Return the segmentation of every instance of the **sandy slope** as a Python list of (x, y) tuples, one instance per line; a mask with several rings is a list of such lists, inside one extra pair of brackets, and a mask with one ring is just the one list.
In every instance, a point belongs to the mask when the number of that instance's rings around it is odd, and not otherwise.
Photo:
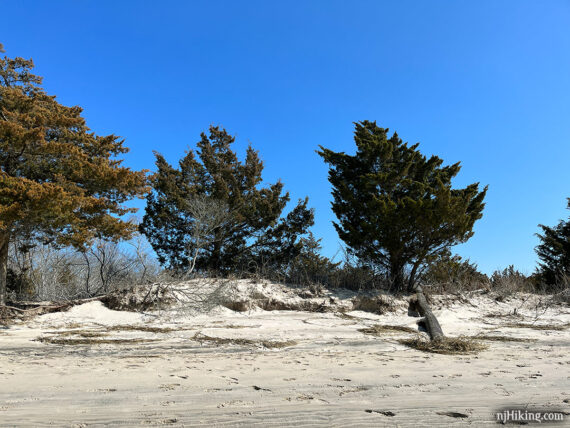
[[(495, 425), (493, 410), (508, 406), (532, 405), (570, 411), (570, 367), (570, 332), (502, 327), (508, 322), (518, 321), (560, 324), (570, 322), (570, 309), (558, 307), (537, 310), (534, 299), (498, 303), (485, 296), (473, 296), (470, 303), (458, 303), (436, 310), (446, 335), (493, 333), (537, 340), (533, 342), (488, 342), (490, 348), (476, 356), (454, 356), (420, 353), (396, 342), (408, 333), (388, 334), (378, 337), (362, 334), (358, 329), (376, 324), (415, 325), (415, 319), (408, 317), (403, 304), (395, 313), (379, 315), (356, 311), (346, 317), (339, 314), (257, 310), (241, 313), (218, 307), (206, 314), (193, 316), (168, 311), (150, 316), (108, 310), (99, 302), (91, 302), (62, 313), (44, 315), (28, 323), (0, 330), (0, 426), (174, 425), (183, 426), (415, 426)], [(94, 340), (146, 339), (150, 342), (77, 345), (35, 342), (38, 337), (81, 338), (80, 334), (100, 334)], [(229, 339), (246, 339), (251, 342), (218, 344), (196, 339), (205, 336)], [(262, 343), (275, 345), (276, 341), (297, 341), (294, 345), (281, 348), (266, 348)], [(121, 329), (124, 325), (139, 326), (141, 330)], [(519, 316), (495, 316), (510, 314), (516, 306)], [(461, 413), (463, 417), (453, 417), (447, 412)], [(149, 332), (147, 327), (167, 329)]]

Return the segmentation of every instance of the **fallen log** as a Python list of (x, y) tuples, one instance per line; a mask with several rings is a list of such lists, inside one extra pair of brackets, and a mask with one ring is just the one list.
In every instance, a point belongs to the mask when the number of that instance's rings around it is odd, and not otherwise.
[(424, 318), (418, 322), (424, 324), (427, 332), (429, 335), (431, 340), (438, 340), (444, 338), (445, 336), (439, 323), (432, 311), (429, 305), (421, 287), (417, 286), (415, 289), (417, 293), (410, 299), (409, 314), (417, 313)]

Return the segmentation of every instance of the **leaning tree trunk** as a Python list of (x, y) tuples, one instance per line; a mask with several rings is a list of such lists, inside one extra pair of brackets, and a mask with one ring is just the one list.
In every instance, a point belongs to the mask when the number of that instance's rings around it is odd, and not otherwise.
[(7, 287), (6, 289), (7, 281), (7, 269), (9, 246), (9, 238), (10, 236), (8, 232), (0, 232), (0, 305), (5, 305), (6, 303)]
[(429, 305), (421, 287), (417, 285), (415, 288), (416, 292), (415, 296), (410, 301), (410, 311), (420, 313), (418, 314), (424, 318), (421, 321), (425, 326), (431, 340), (438, 340), (445, 337), (441, 327), (437, 319), (433, 313)]

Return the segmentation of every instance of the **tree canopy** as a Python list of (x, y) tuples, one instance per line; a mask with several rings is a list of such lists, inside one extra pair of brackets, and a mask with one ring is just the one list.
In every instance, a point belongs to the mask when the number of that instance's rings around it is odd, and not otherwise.
[(329, 166), (329, 180), (333, 187), (333, 197), (332, 208), (338, 220), (334, 225), (340, 237), (360, 260), (384, 272), (390, 280), (394, 291), (404, 289), (406, 278), (411, 289), (414, 285), (419, 272), (428, 260), (449, 247), (467, 241), (473, 234), (473, 225), (482, 215), (487, 187), (480, 191), (478, 182), (461, 189), (452, 189), (451, 179), (459, 173), (459, 163), (443, 167), (443, 160), (436, 156), (426, 157), (417, 150), (418, 144), (409, 146), (400, 139), (396, 133), (389, 137), (389, 130), (377, 126), (376, 122), (362, 121), (355, 124), (354, 138), (357, 150), (355, 156), (333, 151), (320, 146), (318, 153)]
[[(226, 130), (216, 126), (210, 126), (209, 135), (202, 133), (196, 151), (189, 149), (179, 162), (178, 168), (173, 168), (160, 153), (155, 153), (157, 170), (151, 178), (152, 189), (147, 198), (147, 207), (140, 230), (146, 235), (163, 265), (177, 272), (185, 272), (196, 260), (196, 268), (203, 271), (211, 270), (225, 274), (232, 269), (247, 270), (275, 265), (282, 265), (299, 253), (301, 244), (300, 237), (305, 234), (313, 223), (313, 210), (307, 207), (308, 199), (301, 200), (285, 217), (280, 217), (290, 198), (288, 193), (283, 193), (283, 183), (279, 182), (262, 187), (262, 176), (263, 164), (257, 152), (250, 145), (247, 149), (245, 159), (242, 163), (230, 146), (236, 141)], [(221, 218), (220, 224), (205, 223), (204, 208), (211, 210), (210, 219)], [(208, 230), (207, 235), (197, 240), (200, 231)], [(204, 204), (204, 196), (211, 202)]]
[(129, 237), (136, 227), (119, 217), (136, 210), (123, 205), (131, 198), (141, 196), (146, 192), (146, 175), (144, 171), (134, 171), (122, 165), (121, 155), (128, 151), (120, 138), (114, 135), (98, 136), (87, 127), (80, 106), (67, 107), (58, 103), (55, 96), (48, 95), (41, 86), (42, 78), (31, 73), (33, 61), (24, 59), (3, 57), (0, 61), (0, 305), (5, 303), (6, 263), (9, 242), (16, 236), (37, 237), (63, 245), (84, 246), (96, 237), (116, 239)]
[[(550, 227), (543, 225), (538, 225), (542, 230), (542, 234), (537, 234), (541, 242), (535, 249), (540, 260), (538, 270), (539, 275), (546, 285), (551, 286), (561, 283), (565, 279), (570, 279), (570, 218), (566, 221), (562, 220), (554, 227)], [(570, 211), (570, 198), (568, 198), (568, 208)]]

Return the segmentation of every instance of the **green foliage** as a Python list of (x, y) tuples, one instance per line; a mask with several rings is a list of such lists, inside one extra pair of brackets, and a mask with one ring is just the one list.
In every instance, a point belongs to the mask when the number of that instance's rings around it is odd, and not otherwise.
[(431, 285), (431, 289), (437, 289), (443, 292), (450, 292), (462, 290), (476, 289), (486, 286), (489, 280), (486, 275), (478, 271), (477, 265), (467, 260), (462, 259), (460, 255), (453, 255), (449, 249), (445, 249), (434, 258), (427, 266), (425, 271), (421, 276), (421, 282)]
[[(261, 187), (263, 164), (256, 151), (250, 146), (242, 163), (230, 148), (235, 139), (222, 128), (211, 126), (208, 135), (202, 133), (196, 152), (190, 149), (179, 162), (179, 168), (174, 168), (159, 154), (155, 152), (157, 171), (152, 177), (152, 192), (148, 194), (146, 211), (140, 229), (147, 237), (159, 257), (160, 263), (178, 272), (183, 272), (189, 269), (195, 256), (197, 270), (225, 273), (237, 269), (255, 270), (265, 266), (282, 265), (296, 256), (301, 250), (302, 244), (301, 237), (313, 223), (313, 211), (307, 207), (308, 199), (301, 200), (286, 217), (280, 216), (290, 198), (288, 193), (282, 194), (283, 185), (280, 181), (265, 187)], [(200, 204), (213, 212), (210, 218), (222, 218), (222, 222), (204, 227), (205, 217), (204, 210), (196, 210), (196, 199), (205, 197), (212, 203)], [(207, 234), (198, 240), (199, 230), (207, 230)]]
[(390, 278), (394, 292), (403, 289), (406, 275), (410, 289), (414, 284), (421, 266), (444, 249), (466, 241), (472, 236), (474, 222), (482, 217), (486, 188), (479, 192), (479, 183), (472, 184), (463, 189), (452, 189), (451, 181), (460, 170), (459, 163), (442, 167), (443, 160), (435, 156), (427, 158), (417, 150), (418, 144), (408, 146), (394, 133), (392, 137), (388, 137), (388, 129), (379, 128), (375, 122), (364, 121), (355, 124), (355, 141), (358, 152), (353, 156), (321, 147), (318, 152), (329, 165), (329, 180), (333, 186), (333, 199), (332, 208), (338, 219), (334, 225), (341, 238), (362, 262), (385, 270)]
[(34, 284), (29, 277), (28, 272), (18, 272), (14, 269), (8, 268), (7, 272), (7, 276), (6, 283), (7, 293), (18, 296), (25, 296), (29, 298), (34, 295), (35, 289)]
[[(542, 230), (543, 234), (537, 234), (541, 242), (535, 249), (540, 260), (538, 270), (539, 277), (547, 286), (551, 287), (563, 282), (570, 277), (570, 218), (566, 221), (562, 220), (554, 227), (539, 225)], [(568, 198), (568, 209), (570, 209), (570, 198)]]
[(313, 234), (309, 232), (309, 236), (301, 238), (300, 243), (301, 252), (295, 257), (287, 268), (286, 275), (286, 279), (287, 283), (306, 285), (314, 284), (330, 286), (333, 278), (338, 274), (340, 262), (335, 263), (320, 254), (321, 249), (320, 240), (315, 238)]

